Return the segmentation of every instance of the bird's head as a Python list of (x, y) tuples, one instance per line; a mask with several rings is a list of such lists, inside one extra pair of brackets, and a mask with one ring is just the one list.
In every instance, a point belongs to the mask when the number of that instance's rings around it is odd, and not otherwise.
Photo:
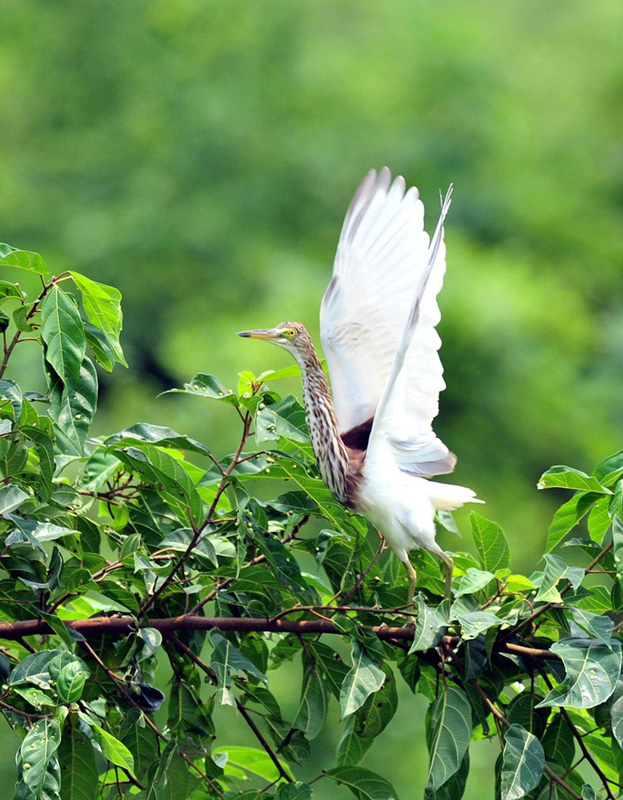
[(304, 325), (297, 322), (284, 322), (271, 329), (262, 329), (243, 331), (238, 333), (239, 336), (249, 338), (261, 339), (277, 345), (288, 351), (299, 363), (304, 360), (311, 347), (311, 339)]

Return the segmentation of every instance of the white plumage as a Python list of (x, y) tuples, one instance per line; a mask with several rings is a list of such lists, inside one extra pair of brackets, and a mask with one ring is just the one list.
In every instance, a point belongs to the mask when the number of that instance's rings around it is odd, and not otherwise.
[(410, 574), (410, 601), (416, 578), (407, 553), (419, 545), (444, 559), (450, 580), (452, 563), (435, 541), (435, 513), (439, 510), (453, 510), (468, 502), (480, 502), (471, 489), (427, 480), (432, 476), (451, 472), (457, 459), (433, 432), (432, 423), (438, 412), (439, 392), (445, 388), (439, 351), (441, 340), (435, 328), (441, 317), (437, 299), (446, 269), (443, 225), (450, 203), (451, 190), (447, 193), (432, 241), (424, 230), (424, 207), (414, 186), (407, 191), (403, 177), (392, 180), (388, 167), (379, 172), (370, 171), (355, 194), (346, 215), (339, 240), (331, 282), (323, 299), (320, 316), (321, 337), (328, 365), (333, 397), (333, 414), (330, 398), (310, 337), (300, 323), (284, 323), (274, 329), (245, 332), (241, 335), (267, 339), (290, 351), (302, 368), (308, 421), (321, 473), (338, 498), (360, 511), (377, 527)]

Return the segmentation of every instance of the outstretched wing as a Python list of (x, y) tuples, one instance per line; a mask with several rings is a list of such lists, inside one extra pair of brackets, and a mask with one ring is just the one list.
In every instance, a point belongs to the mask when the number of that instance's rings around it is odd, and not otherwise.
[(452, 470), (447, 449), (432, 434), (431, 424), (438, 411), (438, 394), (445, 386), (438, 351), (441, 342), (434, 328), (441, 318), (436, 298), (442, 284), (445, 265), (442, 227), (437, 240), (434, 262), (427, 281), (425, 277), (429, 263), (429, 238), (423, 228), (424, 209), (415, 187), (405, 191), (405, 180), (398, 176), (392, 183), (390, 171), (385, 167), (378, 175), (374, 170), (368, 174), (354, 196), (346, 216), (338, 245), (332, 280), (323, 299), (320, 321), (322, 342), (328, 364), (339, 431), (348, 442), (350, 432), (361, 427), (367, 435), (387, 384), (413, 309), (418, 298), (418, 321), (402, 355), (402, 368), (392, 382), (395, 390), (386, 404), (393, 420), (384, 419), (382, 430), (395, 444), (397, 457), (404, 468), (417, 474), (438, 474)]

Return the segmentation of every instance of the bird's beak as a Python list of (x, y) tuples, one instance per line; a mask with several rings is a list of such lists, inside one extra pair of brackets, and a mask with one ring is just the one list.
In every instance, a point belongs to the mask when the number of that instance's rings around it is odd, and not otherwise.
[(259, 329), (255, 330), (252, 330), (240, 332), (236, 335), (247, 338), (266, 339), (273, 339), (279, 337), (279, 331), (276, 329)]

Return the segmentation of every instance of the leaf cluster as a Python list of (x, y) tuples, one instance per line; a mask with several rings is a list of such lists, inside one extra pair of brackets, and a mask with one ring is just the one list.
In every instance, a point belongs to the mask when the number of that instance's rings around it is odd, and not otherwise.
[[(511, 572), (509, 544), (500, 525), (472, 513), (473, 552), (454, 552), (453, 597), (446, 599), (439, 561), (424, 550), (413, 554), (419, 589), (413, 608), (407, 606), (408, 580), (400, 564), (362, 519), (337, 503), (318, 476), (301, 404), (271, 389), (282, 375), (242, 373), (235, 392), (210, 375), (198, 374), (179, 390), (196, 403), (219, 402), (239, 419), (241, 436), (233, 453), (220, 458), (205, 444), (166, 427), (139, 423), (106, 437), (89, 437), (98, 391), (96, 364), (107, 370), (125, 362), (119, 339), (122, 323), (119, 292), (74, 272), (51, 276), (41, 256), (0, 244), (0, 266), (24, 269), (39, 275), (41, 292), (31, 301), (14, 281), (1, 281), (3, 356), (0, 380), (0, 710), (22, 738), (17, 754), (16, 800), (107, 800), (114, 797), (162, 800), (244, 797), (309, 800), (318, 781), (331, 781), (363, 800), (388, 800), (397, 796), (390, 781), (362, 766), (366, 753), (393, 720), (403, 685), (430, 703), (424, 725), (429, 753), (425, 795), (430, 800), (461, 797), (468, 779), (470, 742), (487, 737), (499, 741), (496, 793), (500, 800), (617, 797), (623, 783), (622, 591), (620, 565), (623, 554), (623, 451), (605, 460), (589, 475), (568, 467), (554, 467), (542, 476), (538, 486), (573, 492), (552, 520), (542, 565), (529, 576)], [(334, 759), (307, 782), (299, 777), (334, 703), (343, 727)], [(8, 376), (17, 347), (28, 341), (40, 348), (47, 394), (31, 393)], [(300, 672), (300, 695), (295, 713), (285, 714), (273, 690), (281, 668), (289, 662)], [(213, 712), (219, 705), (244, 720), (256, 744), (244, 747), (216, 725)], [(438, 524), (458, 533), (451, 515), (442, 514)], [(158, 664), (168, 672), (166, 686), (156, 672)]]

